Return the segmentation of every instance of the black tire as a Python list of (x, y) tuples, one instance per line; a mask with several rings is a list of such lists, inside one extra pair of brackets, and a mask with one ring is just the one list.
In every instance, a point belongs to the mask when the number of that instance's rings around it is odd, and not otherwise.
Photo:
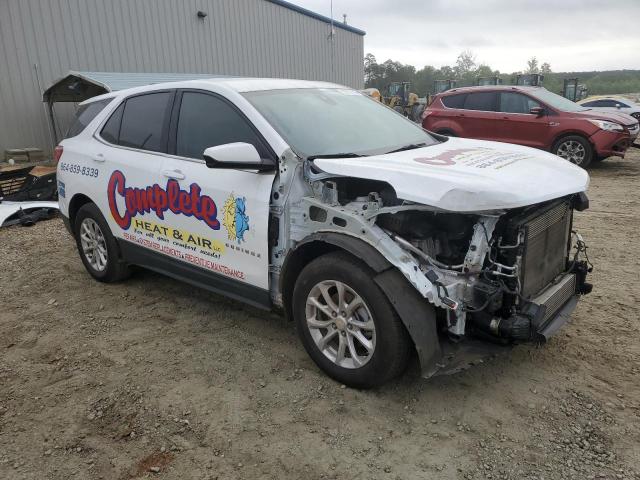
[[(557, 140), (553, 146), (551, 152), (581, 167), (586, 169), (590, 164), (595, 155), (592, 146), (587, 139), (578, 135), (568, 135)], [(577, 146), (578, 145), (582, 146), (582, 150)], [(571, 152), (576, 152), (574, 156)], [(579, 152), (583, 152), (582, 157)]]
[[(86, 269), (92, 277), (101, 282), (110, 283), (119, 281), (127, 278), (130, 274), (130, 270), (127, 264), (122, 261), (119, 249), (116, 241), (106, 221), (97, 206), (92, 203), (87, 203), (80, 208), (77, 213), (74, 222), (74, 235), (80, 257)], [(97, 268), (91, 263), (90, 255), (84, 251), (81, 238), (81, 231), (86, 219), (88, 225), (92, 220), (96, 224), (103, 236), (104, 240), (101, 244), (106, 252), (106, 266), (102, 269)]]
[[(322, 256), (309, 263), (302, 271), (297, 279), (293, 294), (293, 314), (299, 336), (306, 350), (314, 362), (329, 376), (339, 382), (355, 388), (369, 388), (381, 385), (399, 375), (405, 370), (412, 351), (412, 343), (406, 330), (395, 310), (383, 292), (373, 280), (374, 272), (363, 263), (345, 252), (334, 252)], [(338, 365), (331, 359), (326, 356), (316, 343), (307, 324), (307, 299), (317, 285), (325, 281), (334, 281), (341, 282), (360, 296), (371, 315), (371, 319), (375, 326), (375, 339), (373, 351), (366, 363), (356, 368), (348, 368)], [(340, 335), (350, 337), (345, 330), (338, 332), (335, 342), (340, 341)], [(361, 317), (354, 315), (353, 319)]]
[(591, 164), (598, 163), (599, 163), (605, 160), (610, 157), (597, 156), (594, 156), (591, 161), (593, 163)]

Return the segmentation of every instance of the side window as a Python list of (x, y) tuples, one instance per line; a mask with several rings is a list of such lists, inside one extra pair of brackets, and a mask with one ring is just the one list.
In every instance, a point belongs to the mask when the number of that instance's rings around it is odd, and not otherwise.
[(581, 106), (586, 107), (596, 107), (598, 102), (596, 101), (589, 101), (591, 102), (586, 102), (581, 104)]
[(527, 96), (519, 93), (511, 92), (500, 92), (499, 112), (510, 113), (529, 114), (531, 109), (535, 107), (540, 107), (539, 103)]
[(122, 103), (115, 111), (108, 120), (105, 124), (100, 134), (104, 140), (114, 144), (118, 143), (119, 134), (122, 117), (122, 115), (124, 108), (124, 103)]
[(463, 108), (465, 102), (466, 94), (458, 94), (456, 95), (451, 95), (442, 97), (442, 103), (448, 108), (459, 109)]
[(113, 100), (109, 98), (102, 100), (96, 101), (83, 105), (79, 106), (76, 112), (74, 120), (67, 132), (64, 138), (70, 138), (80, 134), (93, 119)]
[(269, 158), (270, 154), (258, 136), (246, 119), (227, 102), (210, 94), (194, 92), (183, 92), (176, 132), (176, 155), (191, 158), (202, 159), (204, 150), (209, 147), (238, 142), (250, 143), (255, 146), (262, 159)]
[(124, 105), (118, 140), (119, 145), (140, 149), (159, 152), (166, 151), (166, 133), (165, 128), (171, 100), (174, 95), (170, 92), (159, 92), (135, 96), (127, 99)]
[(464, 105), (464, 109), (470, 110), (485, 111), (495, 111), (496, 96), (496, 92), (477, 92), (468, 94), (465, 100)]
[(615, 108), (617, 103), (619, 103), (613, 100), (600, 100), (598, 106), (602, 107), (606, 107)]

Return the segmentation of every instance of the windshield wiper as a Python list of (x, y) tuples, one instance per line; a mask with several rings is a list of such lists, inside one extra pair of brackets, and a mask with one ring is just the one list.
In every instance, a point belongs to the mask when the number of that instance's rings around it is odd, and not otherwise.
[(307, 160), (312, 160), (322, 158), (330, 159), (333, 158), (349, 158), (364, 157), (367, 155), (364, 155), (356, 153), (337, 153), (333, 154), (324, 154), (312, 155), (307, 157)]
[(426, 142), (421, 142), (423, 143), (418, 143), (406, 145), (397, 149), (387, 152), (385, 153), (387, 154), (399, 152), (409, 150), (420, 148), (426, 146)]

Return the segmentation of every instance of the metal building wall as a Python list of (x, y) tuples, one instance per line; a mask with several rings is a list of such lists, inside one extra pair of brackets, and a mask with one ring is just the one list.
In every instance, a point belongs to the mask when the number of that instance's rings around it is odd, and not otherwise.
[[(51, 152), (52, 142), (41, 97), (42, 91), (69, 70), (92, 71), (201, 73), (324, 80), (363, 89), (363, 36), (338, 27), (332, 37), (327, 23), (265, 0), (0, 0), (0, 156), (6, 148), (39, 147)], [(70, 117), (64, 106), (58, 106), (56, 111), (63, 123)], [(209, 14), (200, 20), (196, 14), (199, 9)]]

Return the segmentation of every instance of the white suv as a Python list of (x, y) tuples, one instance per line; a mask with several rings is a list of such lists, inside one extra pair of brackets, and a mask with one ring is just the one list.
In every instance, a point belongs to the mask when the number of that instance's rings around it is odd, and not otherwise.
[(573, 210), (587, 208), (587, 172), (548, 153), (520, 146), (438, 136), (428, 132), (387, 107), (351, 89), (333, 84), (292, 80), (226, 78), (155, 85), (99, 96), (81, 105), (72, 133), (57, 148), (60, 209), (88, 272), (98, 281), (113, 282), (127, 277), (130, 265), (139, 265), (265, 309), (280, 308), (296, 323), (304, 347), (319, 367), (342, 383), (361, 388), (378, 385), (403, 372), (412, 353), (416, 351), (424, 377), (457, 371), (477, 358), (516, 342), (542, 342), (567, 320), (580, 295), (590, 291), (584, 241), (572, 229)]

